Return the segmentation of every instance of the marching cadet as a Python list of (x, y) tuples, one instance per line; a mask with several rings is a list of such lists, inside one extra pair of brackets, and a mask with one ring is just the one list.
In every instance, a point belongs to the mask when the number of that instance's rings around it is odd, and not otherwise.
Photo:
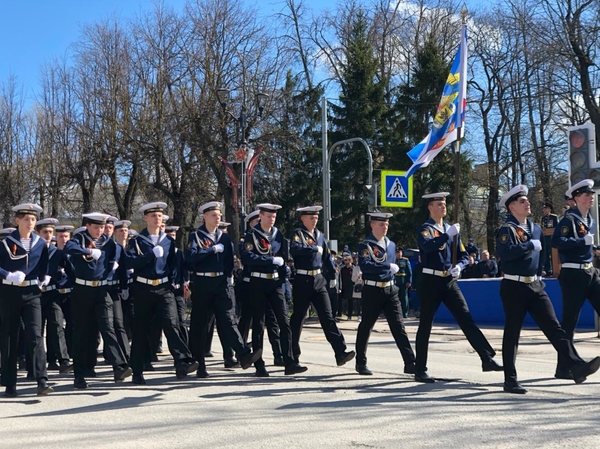
[[(586, 298), (595, 310), (600, 314), (600, 276), (592, 263), (594, 256), (594, 238), (596, 230), (596, 224), (591, 215), (590, 211), (594, 206), (595, 197), (594, 180), (586, 179), (571, 187), (566, 193), (575, 200), (576, 206), (568, 211), (555, 229), (552, 239), (552, 245), (557, 248), (561, 264), (561, 270), (558, 278), (562, 293), (562, 320), (561, 324), (568, 338), (573, 341), (574, 331)], [(555, 377), (563, 379), (571, 379), (572, 375), (566, 368), (559, 363), (556, 372)]]
[(551, 245), (551, 241), (554, 231), (558, 225), (558, 216), (552, 213), (553, 208), (551, 203), (548, 201), (544, 201), (542, 208), (541, 226), (544, 237), (544, 245), (545, 249), (544, 266), (545, 275), (550, 277), (553, 273), (553, 266)]
[(133, 374), (116, 338), (113, 323), (113, 303), (108, 291), (108, 277), (118, 266), (116, 243), (103, 232), (108, 215), (100, 213), (82, 214), (85, 229), (76, 234), (66, 244), (64, 250), (73, 265), (75, 275), (71, 305), (74, 324), (73, 336), (74, 348), (73, 355), (75, 380), (74, 387), (78, 389), (84, 389), (88, 387), (85, 377), (88, 373), (93, 373), (94, 358), (97, 341), (97, 334), (100, 330), (104, 344), (104, 356), (108, 363), (113, 366), (114, 382), (120, 382)]
[[(129, 288), (133, 280), (134, 269), (127, 269), (126, 254), (129, 247), (129, 235), (132, 230), (128, 227), (132, 224), (127, 220), (117, 221), (114, 232), (114, 240), (122, 249), (120, 267), (123, 271), (120, 277), (120, 283), (118, 292), (123, 316), (123, 327), (126, 335), (127, 345), (129, 349), (128, 355), (130, 358), (130, 343), (132, 335), (133, 309), (133, 302)], [(117, 338), (121, 341), (122, 335), (117, 334)]]
[[(502, 371), (503, 368), (494, 361), (495, 351), (475, 323), (457, 281), (463, 268), (468, 264), (468, 256), (460, 239), (460, 227), (458, 223), (450, 225), (443, 220), (446, 215), (446, 198), (449, 192), (439, 192), (422, 196), (426, 201), (430, 217), (419, 229), (418, 241), (423, 269), (419, 295), (420, 301), (420, 322), (416, 337), (416, 368), (415, 381), (420, 382), (431, 383), (436, 381), (427, 372), (428, 345), (434, 316), (442, 302), (446, 305), (469, 342), (481, 358), (483, 372)], [(452, 248), (454, 239), (457, 239), (457, 264), (452, 266)]]
[(403, 248), (399, 245), (396, 249), (396, 260), (399, 270), (394, 274), (395, 284), (399, 290), (399, 298), (402, 309), (402, 314), (404, 318), (407, 318), (410, 310), (409, 295), (412, 279), (412, 268), (409, 259), (403, 256)]
[(116, 220), (112, 222), (113, 228), (111, 234), (116, 243), (117, 253), (117, 257), (119, 268), (109, 276), (109, 294), (113, 302), (113, 323), (116, 336), (122, 351), (125, 356), (126, 360), (130, 360), (130, 346), (124, 322), (124, 313), (122, 303), (123, 298), (128, 299), (128, 280), (126, 264), (126, 256), (125, 249), (122, 245), (123, 237), (127, 235), (129, 227), (132, 223), (128, 220)]
[[(187, 306), (185, 297), (189, 284), (189, 272), (185, 267), (184, 253), (177, 247), (175, 248), (176, 256), (176, 273), (174, 279), (174, 292), (177, 308), (177, 320), (178, 330), (183, 341), (189, 346), (189, 337), (188, 330), (185, 323), (185, 315)], [(175, 240), (179, 226), (165, 226), (165, 233)]]
[[(250, 298), (250, 271), (248, 267), (242, 263), (242, 271), (240, 284), (237, 289), (237, 300), (239, 301), (241, 312), (238, 326), (244, 342), (247, 343), (252, 321), (252, 306)], [(281, 351), (281, 346), (279, 334), (279, 328), (276, 317), (269, 303), (267, 301), (265, 311), (265, 323), (267, 330), (267, 335), (272, 348), (274, 363), (275, 366), (286, 366)], [(247, 215), (244, 219), (246, 226), (246, 232), (255, 227), (259, 222), (260, 210), (255, 210)], [(244, 237), (242, 236), (239, 243), (239, 252), (241, 256), (244, 245)]]
[[(47, 360), (53, 364), (47, 367), (57, 369), (62, 375), (72, 371), (73, 367), (69, 362), (69, 357), (63, 325), (64, 317), (59, 303), (61, 300), (58, 290), (61, 281), (66, 275), (62, 269), (66, 264), (65, 260), (66, 256), (64, 253), (51, 243), (55, 227), (59, 220), (55, 218), (48, 218), (37, 221), (35, 228), (36, 232), (47, 242), (49, 263), (47, 275), (51, 278), (49, 283), (45, 286), (41, 288), (42, 292), (41, 299), (42, 318), (46, 323), (46, 336)], [(58, 367), (55, 362), (58, 358)]]
[(56, 247), (62, 254), (62, 261), (63, 265), (59, 266), (59, 271), (64, 274), (57, 282), (57, 291), (59, 295), (58, 303), (61, 308), (65, 322), (64, 332), (68, 355), (73, 353), (73, 326), (70, 297), (72, 289), (74, 277), (73, 267), (70, 261), (70, 256), (64, 253), (64, 248), (67, 242), (71, 237), (71, 232), (74, 228), (73, 226), (57, 224), (54, 229), (56, 240)]
[[(274, 226), (278, 210), (281, 206), (268, 203), (258, 204), (260, 222), (246, 232), (241, 256), (243, 264), (250, 272), (249, 298), (252, 311), (252, 347), (255, 352), (263, 349), (263, 343), (264, 321), (266, 304), (270, 304), (279, 324), (281, 347), (284, 359), (286, 376), (304, 372), (308, 369), (294, 361), (292, 349), (292, 337), (291, 330), (285, 307), (285, 301), (283, 289), (284, 276), (280, 276), (278, 268), (283, 267), (288, 254), (281, 232)], [(255, 364), (257, 377), (268, 377), (269, 374), (265, 367), (264, 359), (260, 358)]]
[(20, 322), (22, 317), (25, 327), (25, 346), (31, 359), (31, 373), (37, 381), (37, 395), (45, 395), (54, 391), (47, 383), (46, 358), (42, 337), (41, 286), (47, 285), (51, 278), (47, 275), (48, 261), (48, 248), (45, 240), (34, 232), (35, 225), (42, 208), (36, 204), (26, 203), (13, 207), (17, 229), (7, 236), (0, 245), (0, 275), (2, 279), (2, 299), (0, 303), (1, 331), (0, 348), (1, 357), (0, 382), (5, 388), (5, 397), (17, 397), (17, 342)]
[(310, 206), (297, 209), (302, 225), (294, 230), (290, 242), (290, 253), (293, 258), (296, 271), (296, 275), (293, 281), (293, 312), (290, 323), (292, 333), (293, 355), (297, 363), (301, 354), (299, 342), (305, 317), (310, 304), (315, 308), (323, 331), (334, 352), (337, 365), (341, 366), (356, 357), (354, 351), (346, 351), (347, 347), (343, 336), (336, 323), (331, 310), (331, 303), (327, 289), (327, 281), (322, 272), (327, 271), (331, 276), (335, 276), (335, 269), (327, 241), (324, 236), (316, 227), (321, 206)]
[(173, 291), (173, 281), (175, 273), (175, 241), (161, 230), (163, 222), (163, 214), (167, 206), (163, 201), (145, 204), (139, 209), (144, 215), (146, 226), (139, 234), (130, 240), (127, 255), (127, 269), (134, 269), (135, 280), (131, 286), (134, 303), (134, 326), (131, 353), (131, 365), (133, 369), (132, 383), (142, 385), (146, 383), (143, 373), (144, 365), (147, 361), (147, 353), (150, 324), (155, 315), (165, 333), (170, 351), (175, 363), (176, 377), (180, 380), (198, 369), (198, 362), (194, 361), (190, 351), (177, 330), (177, 308)]
[(196, 357), (199, 362), (197, 377), (202, 378), (208, 377), (204, 356), (210, 313), (214, 313), (224, 346), (232, 348), (235, 352), (242, 368), (247, 369), (260, 358), (262, 352), (260, 348), (252, 352), (245, 346), (235, 322), (232, 300), (228, 293), (228, 286), (233, 280), (233, 246), (228, 234), (218, 229), (221, 216), (222, 203), (214, 201), (206, 203), (200, 207), (200, 211), (203, 215), (204, 224), (190, 235), (185, 257), (187, 267), (191, 272), (193, 287), (191, 295), (192, 305), (190, 336)]
[(362, 375), (373, 375), (367, 364), (366, 349), (372, 329), (379, 316), (383, 311), (395, 341), (404, 361), (404, 373), (415, 374), (415, 356), (410, 344), (402, 319), (402, 310), (398, 295), (399, 290), (394, 281), (394, 276), (399, 270), (396, 260), (396, 246), (387, 236), (391, 214), (385, 213), (373, 212), (369, 214), (371, 233), (358, 245), (358, 263), (362, 273), (363, 287), (361, 294), (362, 319), (359, 325), (356, 341), (356, 371)]
[[(600, 356), (587, 363), (578, 356), (571, 339), (560, 325), (557, 319), (551, 302), (544, 289), (546, 285), (542, 282), (543, 258), (539, 256), (543, 249), (542, 240), (543, 235), (540, 227), (526, 218), (531, 214), (530, 204), (527, 198), (528, 188), (519, 184), (507, 192), (500, 200), (500, 207), (506, 207), (509, 213), (506, 223), (498, 231), (498, 239), (497, 250), (504, 277), (501, 282), (500, 293), (505, 313), (505, 324), (502, 347), (505, 380), (503, 390), (508, 393), (524, 394), (528, 391), (518, 383), (515, 364), (520, 332), (525, 315), (529, 312), (558, 353), (559, 367), (569, 373), (577, 384), (584, 382), (588, 376), (596, 372), (600, 367)], [(585, 274), (585, 270), (573, 269), (576, 271)], [(560, 225), (557, 233), (562, 234)]]

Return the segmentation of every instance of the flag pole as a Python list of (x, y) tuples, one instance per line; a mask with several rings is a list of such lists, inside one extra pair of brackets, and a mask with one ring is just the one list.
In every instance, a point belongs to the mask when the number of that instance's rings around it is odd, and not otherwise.
[[(459, 89), (459, 94), (457, 115), (458, 119), (456, 120), (457, 126), (457, 139), (453, 142), (455, 157), (455, 175), (454, 198), (454, 223), (459, 223), (459, 211), (460, 163), (460, 142), (462, 138), (462, 133), (463, 93), (463, 89)], [(455, 266), (457, 262), (458, 246), (458, 239), (453, 239), (452, 248), (452, 266)], [(462, 22), (461, 37), (461, 46), (466, 23), (468, 11), (465, 7), (461, 11)], [(465, 69), (460, 71), (461, 72), (459, 83), (466, 83), (466, 79), (462, 79), (466, 74), (466, 61), (465, 59), (463, 68)], [(461, 54), (461, 58), (466, 58), (466, 45)]]

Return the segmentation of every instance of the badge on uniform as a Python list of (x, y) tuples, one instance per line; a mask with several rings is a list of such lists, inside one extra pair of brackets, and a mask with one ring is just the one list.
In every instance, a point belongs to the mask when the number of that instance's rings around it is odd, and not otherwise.
[(502, 234), (500, 237), (500, 243), (505, 244), (507, 243), (509, 239), (509, 235), (507, 234)]
[(421, 233), (423, 237), (428, 238), (430, 235), (429, 231), (425, 230), (424, 229)]
[(253, 244), (251, 242), (247, 242), (245, 245), (245, 249), (248, 251), (252, 251), (253, 249)]
[(299, 242), (300, 240), (300, 239), (299, 235), (295, 234), (297, 235), (294, 235), (294, 240), (295, 242)]
[(361, 252), (361, 256), (364, 257), (368, 257), (369, 255), (369, 251), (367, 249), (363, 249)]
[(587, 231), (583, 223), (580, 223), (579, 229), (579, 233), (581, 236), (585, 236), (587, 233)]
[(564, 236), (568, 235), (569, 233), (569, 227), (567, 226), (563, 226), (561, 229), (561, 235)]
[(522, 242), (526, 241), (527, 239), (527, 237), (524, 230), (522, 228), (518, 227), (516, 230), (517, 238)]
[(315, 244), (315, 241), (311, 238), (310, 237), (307, 241), (308, 244), (312, 246), (313, 245)]

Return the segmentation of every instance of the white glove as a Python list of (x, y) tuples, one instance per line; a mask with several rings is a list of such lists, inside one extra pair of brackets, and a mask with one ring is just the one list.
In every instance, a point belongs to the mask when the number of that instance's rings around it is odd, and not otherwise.
[(161, 258), (164, 254), (164, 250), (162, 246), (154, 246), (152, 250), (156, 258)]
[(330, 280), (329, 284), (329, 288), (335, 288), (337, 283), (336, 279), (331, 279), (333, 280)]
[(451, 226), (450, 226), (446, 232), (448, 235), (448, 236), (452, 237), (460, 233), (460, 224), (458, 223), (456, 223)]
[(51, 280), (51, 276), (46, 275), (44, 279), (41, 283), (41, 286), (45, 286), (49, 285), (49, 284)]
[(91, 249), (91, 254), (90, 254), (93, 259), (97, 261), (100, 258), (102, 253), (100, 249), (94, 248), (95, 249)]
[(233, 277), (228, 277), (227, 280), (227, 284), (228, 286), (232, 286), (234, 285), (234, 281)]
[(273, 259), (273, 263), (278, 266), (282, 266), (284, 262), (282, 257), (274, 257)]
[(24, 281), (26, 276), (23, 272), (19, 271), (15, 271), (17, 272), (11, 272), (6, 276), (6, 280), (12, 283), (16, 284), (20, 284)]
[(127, 300), (129, 297), (129, 290), (127, 289), (125, 289), (121, 291), (119, 295), (122, 301), (123, 300)]
[(392, 274), (396, 274), (399, 270), (399, 266), (398, 265), (394, 263), (390, 263), (390, 269), (392, 273)]
[(318, 248), (317, 250), (318, 254), (322, 255), (323, 253), (323, 248), (320, 246), (316, 247)]
[(456, 265), (449, 270), (449, 272), (453, 278), (458, 278), (460, 275), (461, 271), (461, 267), (457, 265)]
[(213, 248), (215, 253), (222, 253), (224, 250), (224, 245), (219, 243), (219, 244), (214, 245)]
[(585, 244), (589, 246), (594, 244), (594, 235), (589, 233), (584, 236), (584, 238)]
[(112, 267), (112, 271), (116, 271), (117, 270), (119, 266), (118, 262), (114, 262)]
[(541, 241), (536, 239), (532, 239), (531, 242), (532, 242), (534, 247), (533, 250), (537, 252), (541, 251), (542, 249)]

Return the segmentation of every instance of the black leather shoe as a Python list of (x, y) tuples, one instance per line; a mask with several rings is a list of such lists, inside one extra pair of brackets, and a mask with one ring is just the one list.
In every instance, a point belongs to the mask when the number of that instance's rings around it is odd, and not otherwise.
[(229, 358), (224, 360), (224, 367), (227, 368), (239, 368), (241, 365), (239, 361), (234, 358)]
[(214, 357), (213, 353), (209, 351), (208, 353), (207, 351), (204, 355), (205, 358), (210, 358)]
[(67, 361), (60, 363), (59, 372), (61, 374), (65, 374), (69, 373), (73, 371), (73, 365)]
[(491, 359), (490, 360), (483, 362), (482, 363), (482, 371), (485, 372), (500, 371), (504, 371), (503, 366), (499, 365), (495, 360)]
[(88, 385), (84, 377), (75, 377), (74, 384), (74, 388), (79, 389), (85, 389), (89, 386)]
[(199, 378), (208, 378), (209, 376), (209, 374), (205, 368), (198, 368), (196, 372), (196, 377)]
[(120, 382), (129, 377), (132, 375), (132, 369), (126, 365), (124, 366), (117, 366), (113, 368), (114, 377), (114, 381), (116, 382)]
[(274, 366), (285, 366), (285, 362), (283, 356), (279, 356), (274, 358)]
[(588, 362), (582, 364), (576, 365), (570, 369), (574, 380), (576, 384), (582, 383), (586, 380), (588, 376), (597, 372), (600, 367), (600, 357), (596, 357)]
[(47, 384), (47, 380), (43, 378), (38, 380), (37, 385), (37, 395), (40, 396), (48, 395), (48, 394), (53, 392), (54, 390)]
[(573, 380), (573, 375), (570, 370), (558, 369), (557, 369), (555, 373), (554, 377), (558, 379)]
[(528, 391), (517, 382), (513, 382), (507, 383), (505, 382), (503, 387), (503, 391), (507, 393), (518, 394), (526, 394), (527, 392)]
[(342, 366), (346, 363), (350, 361), (354, 358), (356, 354), (355, 351), (346, 351), (336, 356), (336, 362), (337, 366)]
[(155, 371), (155, 368), (152, 363), (148, 362), (145, 362), (143, 365), (143, 371)]
[(404, 366), (404, 371), (402, 371), (406, 374), (416, 374), (416, 367), (414, 363), (412, 364), (408, 364)]
[(421, 371), (420, 373), (418, 370), (415, 374), (415, 380), (416, 382), (427, 383), (434, 383), (435, 381), (434, 377), (429, 376), (427, 372), (425, 371)]
[(264, 366), (260, 367), (257, 367), (256, 369), (255, 376), (258, 377), (270, 377), (270, 375), (269, 373)]
[(371, 375), (373, 374), (371, 370), (366, 366), (368, 365), (358, 365), (358, 363), (355, 367), (356, 370), (358, 374), (363, 375)]
[(185, 361), (177, 364), (176, 369), (176, 375), (177, 379), (183, 379), (189, 374), (197, 370), (199, 366), (199, 363), (194, 361), (195, 362), (185, 362)]
[(18, 396), (16, 388), (16, 386), (6, 386), (4, 396), (8, 398), (14, 398)]
[(93, 369), (86, 369), (83, 374), (85, 378), (86, 377), (90, 378), (89, 377), (93, 378), (97, 377), (97, 374), (95, 370)]
[(49, 364), (48, 362), (47, 370), (50, 371), (59, 371), (60, 367), (56, 362), (50, 362)]
[(285, 367), (284, 375), (290, 375), (299, 374), (305, 372), (308, 368), (304, 366), (302, 366), (296, 363), (291, 364)]
[(240, 365), (244, 370), (249, 368), (250, 367), (258, 360), (259, 360), (262, 354), (262, 349), (258, 349), (257, 351), (245, 354), (241, 357), (239, 361)]
[(138, 385), (146, 385), (146, 381), (143, 375), (141, 374), (133, 374), (132, 379), (132, 383)]

